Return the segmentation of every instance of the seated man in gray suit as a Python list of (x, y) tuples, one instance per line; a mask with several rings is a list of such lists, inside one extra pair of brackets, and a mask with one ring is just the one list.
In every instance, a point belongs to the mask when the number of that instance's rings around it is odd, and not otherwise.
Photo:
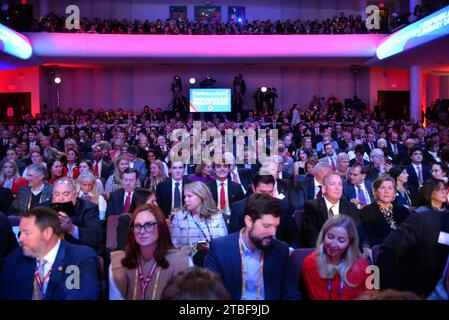
[(46, 184), (47, 170), (42, 164), (33, 164), (27, 167), (27, 175), (25, 178), (28, 182), (28, 186), (24, 186), (20, 188), (13, 202), (9, 214), (22, 215), (31, 209), (38, 206), (44, 202), (50, 201), (52, 196), (52, 185)]

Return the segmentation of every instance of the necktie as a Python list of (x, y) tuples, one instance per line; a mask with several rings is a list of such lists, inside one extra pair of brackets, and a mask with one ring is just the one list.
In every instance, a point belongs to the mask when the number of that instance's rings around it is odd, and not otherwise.
[(316, 199), (318, 199), (322, 197), (322, 187), (323, 186), (319, 185), (319, 190), (317, 194), (316, 195)]
[(423, 183), (423, 174), (421, 166), (419, 166), (421, 165), (417, 166), (418, 174), (419, 185), (421, 186)]
[(336, 168), (335, 162), (333, 156), (331, 159), (331, 164), (333, 172), (334, 170), (335, 172)]
[(398, 154), (397, 145), (398, 144), (393, 144), (393, 151), (396, 156)]
[(232, 181), (236, 183), (239, 183), (239, 181), (236, 173), (234, 171), (232, 174)]
[(181, 195), (179, 187), (180, 183), (176, 182), (175, 184), (174, 197), (174, 208), (177, 209), (181, 208)]
[(225, 211), (226, 207), (225, 189), (225, 184), (223, 183), (221, 183), (220, 200), (220, 209), (223, 211)]
[(360, 185), (357, 186), (358, 192), (358, 196), (359, 202), (361, 206), (365, 206), (367, 203), (364, 193)]
[(334, 206), (331, 206), (329, 209), (329, 218), (333, 217), (334, 215), (334, 214), (333, 210)]
[(35, 273), (34, 286), (34, 293), (35, 291), (34, 298), (36, 300), (45, 300), (46, 283), (48, 279), (46, 279), (45, 270), (45, 265), (47, 261), (44, 259), (39, 259), (41, 260), (37, 260), (36, 265), (37, 263), (37, 268)]
[(129, 213), (130, 206), (131, 202), (131, 193), (128, 193), (125, 200), (124, 208), (123, 213)]
[(94, 168), (94, 175), (97, 176), (98, 176), (99, 166), (98, 167), (98, 163), (99, 162), (95, 161)]

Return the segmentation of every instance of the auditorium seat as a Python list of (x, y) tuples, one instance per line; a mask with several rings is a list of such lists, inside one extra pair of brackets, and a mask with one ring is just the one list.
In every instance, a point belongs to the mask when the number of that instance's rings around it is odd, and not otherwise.
[(296, 249), (291, 253), (290, 258), (290, 262), (291, 272), (293, 279), (294, 283), (297, 284), (299, 280), (304, 259), (309, 255), (316, 249), (314, 248), (299, 248), (301, 249)]
[(112, 215), (107, 218), (106, 233), (106, 248), (111, 249), (109, 250), (114, 251), (117, 247), (117, 229), (120, 216), (121, 215)]

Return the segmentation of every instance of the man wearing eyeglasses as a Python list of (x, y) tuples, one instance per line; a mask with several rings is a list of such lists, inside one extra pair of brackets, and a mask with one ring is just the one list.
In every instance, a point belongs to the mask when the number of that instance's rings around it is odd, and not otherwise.
[(91, 247), (97, 249), (102, 241), (103, 235), (101, 225), (99, 218), (99, 210), (97, 205), (77, 197), (76, 186), (75, 182), (69, 178), (61, 178), (54, 183), (52, 195), (52, 204), (59, 203), (66, 203), (71, 202), (74, 208), (73, 213), (59, 211), (58, 214), (61, 230), (63, 233), (63, 238), (67, 241), (72, 243), (86, 245)]

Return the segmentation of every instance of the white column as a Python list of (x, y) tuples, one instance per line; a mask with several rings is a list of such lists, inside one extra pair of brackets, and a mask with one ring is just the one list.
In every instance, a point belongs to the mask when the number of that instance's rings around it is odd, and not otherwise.
[(441, 76), (440, 79), (440, 98), (445, 99), (449, 99), (449, 76)]
[(411, 120), (416, 122), (421, 120), (421, 112), (422, 90), (422, 72), (421, 67), (417, 66), (411, 66), (410, 69), (410, 116)]
[(367, 16), (366, 11), (365, 12), (367, 5), (368, 7), (367, 0), (359, 0), (359, 12), (362, 18), (362, 19), (366, 19)]
[(415, 9), (416, 5), (421, 5), (421, 0), (409, 0), (409, 10), (410, 14), (409, 18), (409, 22), (414, 22), (416, 18), (415, 18), (413, 14)]
[(39, 18), (48, 14), (50, 10), (49, 11), (49, 7), (48, 0), (39, 0)]

